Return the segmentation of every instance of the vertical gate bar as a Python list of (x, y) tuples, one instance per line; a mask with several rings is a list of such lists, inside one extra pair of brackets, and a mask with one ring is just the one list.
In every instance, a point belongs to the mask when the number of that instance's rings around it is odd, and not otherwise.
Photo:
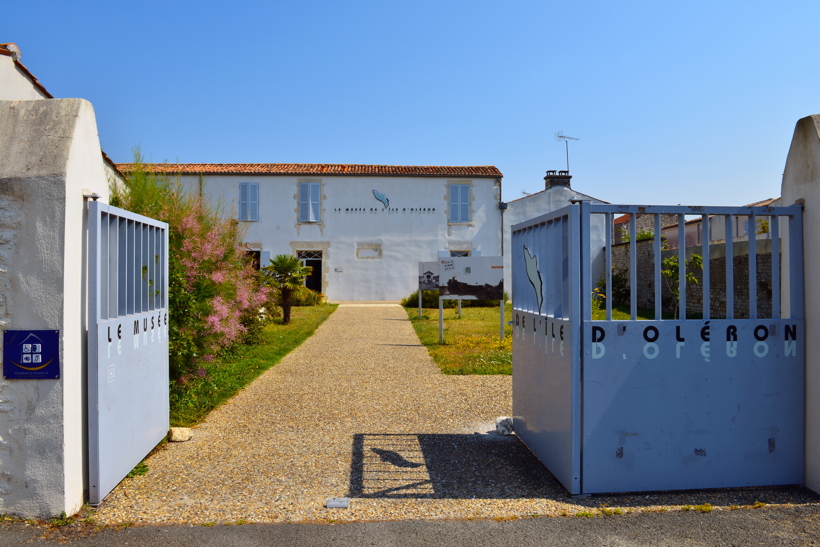
[(725, 273), (726, 279), (725, 283), (726, 291), (725, 297), (726, 307), (726, 319), (734, 319), (734, 291), (733, 287), (734, 271), (733, 267), (734, 263), (733, 242), (733, 215), (725, 215), (725, 263)]
[(100, 287), (99, 296), (100, 300), (99, 315), (100, 320), (107, 319), (109, 307), (108, 303), (109, 291), (108, 280), (109, 282), (109, 260), (108, 258), (109, 252), (108, 248), (109, 244), (109, 227), (108, 214), (101, 211), (100, 218), (100, 245), (99, 249), (100, 257)]
[(518, 240), (516, 231), (511, 231), (510, 243), (510, 247), (507, 252), (511, 255), (511, 266), (512, 268), (510, 273), (511, 285), (508, 289), (512, 299), (513, 309), (517, 308), (516, 292), (519, 276), (518, 274), (520, 270), (518, 256), (516, 249)]
[(637, 232), (636, 227), (637, 216), (636, 213), (630, 213), (630, 245), (629, 249), (630, 257), (630, 310), (631, 320), (637, 320), (637, 274), (636, 243), (636, 236)]
[(709, 220), (709, 214), (703, 214), (701, 218), (702, 232), (703, 271), (702, 294), (702, 313), (704, 321), (710, 319), (710, 240), (711, 238)]
[(611, 322), (612, 318), (612, 245), (613, 215), (610, 211), (605, 214), (606, 236), (605, 269), (606, 281), (606, 293), (605, 297), (606, 309), (606, 320)]
[(542, 272), (541, 288), (542, 290), (542, 301), (541, 315), (546, 316), (548, 313), (548, 303), (550, 287), (549, 284), (549, 270), (546, 266), (548, 263), (548, 246), (547, 235), (550, 222), (544, 222), (539, 229), (539, 238), (538, 242), (539, 248), (539, 257), (541, 257), (540, 271)]
[(142, 306), (143, 312), (149, 311), (148, 303), (149, 299), (149, 293), (150, 289), (148, 276), (150, 269), (150, 261), (149, 226), (145, 224), (142, 224), (142, 237), (143, 241), (142, 258), (142, 266), (141, 271), (143, 274), (142, 282), (143, 288), (143, 292), (142, 296), (143, 300)]
[(157, 229), (155, 226), (151, 226), (149, 230), (149, 235), (151, 246), (151, 251), (149, 255), (149, 267), (151, 274), (149, 281), (149, 309), (153, 311), (156, 309), (156, 290), (158, 278), (157, 271), (158, 266), (157, 239)]
[(141, 271), (142, 244), (141, 229), (141, 223), (134, 221), (134, 262), (134, 266), (132, 272), (134, 276), (134, 313), (138, 314), (142, 312), (142, 294)]
[[(535, 254), (535, 226), (530, 226), (527, 230), (527, 249), (529, 249), (530, 253)], [(538, 301), (535, 291), (527, 291), (527, 311), (534, 314)]]
[(577, 440), (572, 443), (573, 476), (580, 478), (579, 493), (582, 493), (583, 446), (583, 362), (580, 349), (585, 347), (582, 338), (583, 331), (579, 308), (582, 300), (579, 287), (580, 275), (580, 227), (579, 208), (578, 204), (572, 204), (570, 208), (570, 213), (567, 219), (569, 223), (566, 240), (570, 248), (571, 260), (568, 265), (569, 269), (569, 288), (568, 292), (571, 299), (569, 314), (572, 345), (571, 353), (571, 372), (572, 400), (576, 402), (572, 406), (572, 437)]
[(751, 213), (748, 217), (748, 253), (749, 275), (749, 319), (757, 319), (757, 273), (756, 216), (753, 209)]
[(590, 240), (591, 223), (590, 202), (584, 201), (580, 203), (579, 212), (580, 216), (579, 239), (577, 245), (580, 255), (580, 262), (576, 265), (580, 265), (581, 287), (580, 303), (581, 309), (581, 319), (587, 321), (592, 319), (591, 314), (591, 299), (592, 295), (591, 272)]
[(679, 269), (678, 292), (679, 296), (678, 315), (678, 319), (685, 320), (687, 316), (686, 310), (687, 306), (686, 297), (686, 237), (685, 214), (678, 214), (678, 259)]
[(127, 219), (124, 217), (118, 217), (119, 242), (118, 265), (117, 264), (118, 278), (118, 301), (117, 316), (125, 316), (127, 313), (127, 289), (128, 287), (126, 278), (127, 276), (127, 253), (128, 249), (127, 236)]
[(128, 220), (127, 236), (128, 240), (127, 245), (127, 313), (131, 314), (135, 313), (135, 286), (134, 273), (135, 265), (134, 260), (136, 247), (134, 233), (134, 220)]
[(118, 248), (119, 239), (118, 228), (119, 227), (118, 216), (109, 212), (109, 255), (108, 257), (109, 265), (108, 269), (109, 273), (109, 290), (108, 305), (109, 303), (108, 318), (117, 318), (118, 303), (117, 300), (119, 291), (117, 282), (118, 278), (117, 266), (119, 253)]
[(769, 220), (771, 243), (772, 290), (772, 318), (777, 319), (781, 318), (781, 296), (780, 285), (781, 267), (779, 221), (780, 217), (775, 215), (770, 215)]
[(662, 256), (661, 241), (662, 237), (661, 232), (661, 214), (657, 212), (654, 216), (654, 235), (653, 246), (654, 256), (655, 312), (655, 320), (662, 320), (662, 293), (661, 276)]
[[(575, 211), (575, 216), (570, 216), (564, 217), (563, 222), (565, 229), (566, 237), (563, 239), (562, 248), (561, 273), (563, 282), (561, 286), (562, 294), (561, 306), (562, 310), (562, 317), (566, 319), (579, 319), (579, 315), (571, 315), (572, 311), (572, 305), (574, 301), (574, 290), (581, 289), (577, 285), (577, 283), (573, 283), (570, 277), (572, 274), (572, 266), (577, 263), (569, 261), (573, 260), (573, 248), (572, 246), (575, 240), (571, 239), (578, 223), (577, 216), (577, 206), (573, 206)], [(574, 223), (569, 221), (574, 220)]]
[(556, 301), (556, 292), (557, 266), (558, 254), (556, 249), (560, 246), (559, 241), (555, 236), (556, 228), (558, 224), (555, 218), (548, 223), (547, 243), (548, 247), (548, 260), (545, 269), (547, 272), (549, 301), (546, 310), (547, 315), (551, 317), (555, 317)]
[(803, 210), (802, 206), (795, 206), (798, 208), (793, 215), (789, 216), (789, 258), (790, 262), (789, 266), (790, 280), (789, 296), (790, 302), (790, 318), (800, 319), (804, 318), (804, 304), (803, 297), (804, 289), (803, 266)]
[(88, 204), (89, 272), (88, 293), (89, 297), (88, 342), (87, 352), (88, 358), (86, 411), (88, 416), (88, 464), (89, 496), (92, 503), (98, 501), (99, 469), (99, 416), (98, 411), (99, 385), (97, 380), (99, 364), (98, 356), (99, 336), (98, 326), (100, 321), (101, 311), (101, 286), (102, 276), (101, 237), (102, 225), (101, 220), (103, 203), (91, 200)]

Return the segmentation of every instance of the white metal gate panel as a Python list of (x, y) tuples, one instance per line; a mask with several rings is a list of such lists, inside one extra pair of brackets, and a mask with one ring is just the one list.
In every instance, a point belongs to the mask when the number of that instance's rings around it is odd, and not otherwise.
[[(749, 486), (800, 483), (803, 478), (804, 321), (803, 312), (802, 208), (798, 207), (713, 207), (602, 205), (581, 202), (512, 227), (513, 301), (513, 407), (515, 432), (572, 494)], [(613, 318), (613, 220), (617, 214), (629, 215), (628, 268), (628, 313)], [(679, 318), (664, 316), (662, 280), (665, 253), (681, 266), (676, 284), (680, 295)], [(661, 215), (673, 215), (678, 222), (667, 227), (665, 236), (680, 243), (667, 250), (661, 236), (647, 242), (653, 251), (638, 258), (637, 216), (646, 214), (654, 223), (653, 236), (664, 234)], [(702, 257), (701, 282), (691, 288), (701, 290), (700, 302), (687, 311), (685, 271), (691, 250)], [(593, 289), (598, 279), (606, 280), (604, 317), (592, 319)], [(638, 315), (639, 280), (652, 289), (652, 308)], [(701, 241), (687, 249), (687, 215), (702, 225)], [(593, 272), (592, 256), (603, 248), (603, 272)], [(741, 220), (747, 224), (746, 234), (735, 235)], [(722, 295), (712, 295), (711, 285), (725, 288)], [(605, 226), (603, 235), (593, 228)]]
[(97, 504), (166, 436), (169, 426), (168, 313), (168, 240), (167, 224), (96, 201), (89, 204), (89, 292), (88, 381), (89, 495), (91, 504)]

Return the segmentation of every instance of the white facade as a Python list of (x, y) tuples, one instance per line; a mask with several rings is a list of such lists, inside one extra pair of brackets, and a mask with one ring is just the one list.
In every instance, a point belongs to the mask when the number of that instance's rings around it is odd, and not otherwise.
[[(182, 182), (190, 192), (202, 192), (228, 214), (240, 220), (249, 249), (260, 251), (263, 265), (279, 253), (321, 259), (321, 290), (330, 301), (361, 300), (397, 300), (409, 296), (418, 286), (418, 262), (437, 260), (440, 251), (467, 251), (470, 255), (497, 256), (501, 255), (501, 219), (498, 204), (501, 193), (501, 173), (494, 168), (446, 167), (334, 166), (354, 170), (353, 174), (329, 174), (321, 172), (323, 166), (310, 165), (300, 166), (305, 175), (236, 173), (243, 167), (225, 165), (220, 168), (234, 172), (226, 174), (182, 175)], [(374, 168), (388, 173), (374, 176), (354, 172), (370, 171)], [(390, 173), (391, 169), (397, 172), (424, 171), (424, 175)], [(167, 173), (173, 173), (177, 167), (156, 165)], [(184, 170), (195, 171), (198, 166), (187, 164)], [(277, 164), (261, 164), (273, 171)], [(451, 216), (450, 204), (456, 207)]]

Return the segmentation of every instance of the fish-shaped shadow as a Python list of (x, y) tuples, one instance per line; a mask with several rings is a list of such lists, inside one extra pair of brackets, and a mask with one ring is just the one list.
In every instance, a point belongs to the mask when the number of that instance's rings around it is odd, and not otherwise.
[(386, 450), (377, 448), (371, 448), (371, 450), (379, 456), (382, 461), (398, 467), (411, 468), (415, 468), (423, 466), (423, 464), (412, 462), (406, 459), (395, 451)]
[(386, 209), (389, 205), (389, 199), (382, 193), (374, 189), (373, 193), (376, 199), (381, 202), (384, 206)]
[(538, 265), (538, 260), (537, 256), (532, 255), (527, 247), (524, 245), (526, 269), (527, 276), (535, 291), (537, 299), (539, 313), (541, 308), (543, 300), (542, 287), (542, 280)]

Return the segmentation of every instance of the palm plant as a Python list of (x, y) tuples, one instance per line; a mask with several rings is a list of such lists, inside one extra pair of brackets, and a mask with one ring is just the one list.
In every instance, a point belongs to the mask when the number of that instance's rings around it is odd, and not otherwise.
[(265, 283), (276, 288), (279, 292), (284, 324), (290, 324), (292, 293), (303, 286), (305, 278), (312, 272), (312, 267), (304, 266), (299, 258), (291, 255), (281, 254), (270, 260), (271, 264), (261, 269)]

